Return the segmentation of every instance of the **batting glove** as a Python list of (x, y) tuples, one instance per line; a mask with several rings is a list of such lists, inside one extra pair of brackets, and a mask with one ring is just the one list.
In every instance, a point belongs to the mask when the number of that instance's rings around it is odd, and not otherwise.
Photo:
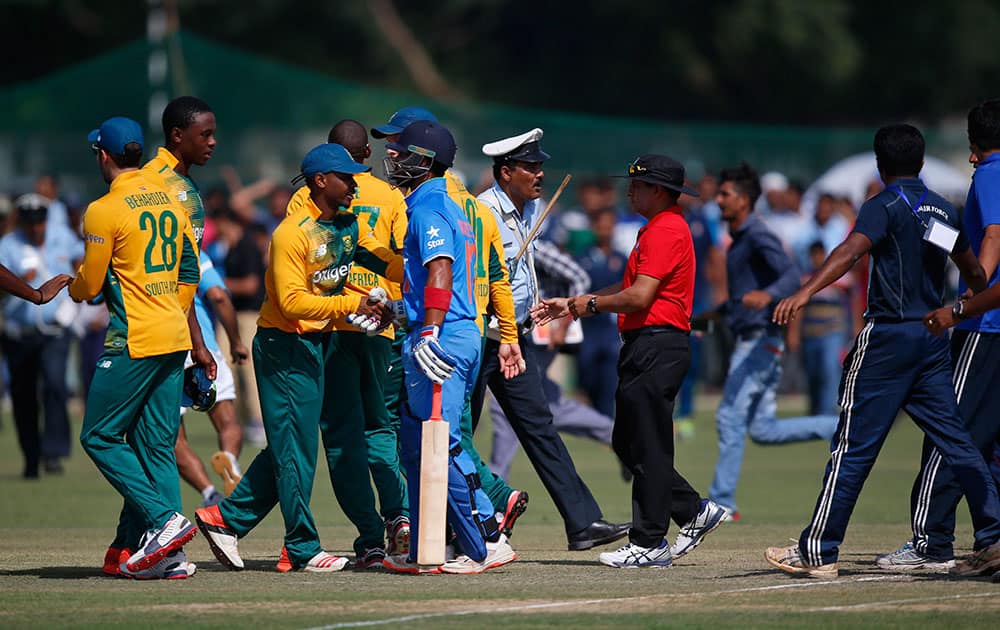
[(406, 315), (405, 308), (402, 300), (387, 301), (387, 305), (392, 311), (392, 318), (382, 321), (374, 317), (357, 314), (351, 314), (347, 316), (346, 320), (349, 324), (358, 328), (364, 331), (370, 336), (377, 336), (390, 325), (405, 326), (408, 321)]
[(440, 327), (429, 325), (421, 328), (412, 349), (412, 353), (417, 363), (425, 375), (434, 383), (439, 385), (449, 378), (457, 365), (457, 361), (441, 347), (438, 337)]

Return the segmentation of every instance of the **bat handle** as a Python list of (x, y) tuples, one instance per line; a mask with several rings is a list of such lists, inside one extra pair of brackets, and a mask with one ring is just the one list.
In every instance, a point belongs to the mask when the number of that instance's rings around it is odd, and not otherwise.
[(442, 414), (442, 386), (436, 383), (433, 385), (432, 406), (431, 415), (429, 420), (434, 421), (443, 421)]

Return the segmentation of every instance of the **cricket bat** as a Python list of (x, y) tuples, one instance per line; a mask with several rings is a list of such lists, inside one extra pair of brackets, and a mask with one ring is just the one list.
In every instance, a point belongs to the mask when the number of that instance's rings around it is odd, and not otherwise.
[(433, 387), (432, 409), (430, 418), (422, 423), (421, 432), (421, 452), (417, 563), (421, 569), (433, 569), (445, 563), (445, 548), (449, 453), (449, 424), (442, 419), (441, 385), (435, 383)]

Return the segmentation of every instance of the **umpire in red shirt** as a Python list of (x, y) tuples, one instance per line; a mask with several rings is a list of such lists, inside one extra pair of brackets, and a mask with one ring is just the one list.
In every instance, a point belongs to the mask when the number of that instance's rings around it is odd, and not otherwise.
[[(600, 554), (600, 563), (614, 567), (671, 566), (672, 558), (689, 552), (723, 521), (724, 509), (701, 497), (674, 468), (673, 403), (690, 364), (689, 338), (695, 275), (695, 258), (691, 234), (677, 202), (681, 193), (697, 196), (698, 192), (684, 185), (684, 167), (676, 161), (663, 155), (642, 155), (628, 167), (628, 195), (633, 209), (647, 220), (630, 255), (622, 282), (592, 294), (566, 298), (545, 299), (531, 310), (538, 325), (566, 315), (582, 317), (611, 312), (618, 313), (618, 325), (624, 342), (618, 361), (618, 380), (613, 447), (620, 459), (633, 473), (632, 505), (633, 515), (628, 544), (615, 551)], [(670, 518), (682, 526), (673, 549), (665, 538)]]

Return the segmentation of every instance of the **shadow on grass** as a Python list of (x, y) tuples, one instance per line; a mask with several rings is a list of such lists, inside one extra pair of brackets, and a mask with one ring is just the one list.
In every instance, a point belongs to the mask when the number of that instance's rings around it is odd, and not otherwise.
[(587, 566), (600, 567), (599, 561), (595, 557), (586, 559), (574, 560), (555, 559), (549, 560), (527, 560), (517, 559), (517, 565), (531, 564), (543, 566), (566, 566), (583, 567)]
[(84, 567), (39, 567), (17, 570), (0, 570), (0, 577), (7, 577), (22, 576), (37, 577), (41, 579), (53, 579), (74, 580), (94, 578), (99, 578), (114, 579), (109, 576), (104, 575), (99, 568), (90, 566)]

